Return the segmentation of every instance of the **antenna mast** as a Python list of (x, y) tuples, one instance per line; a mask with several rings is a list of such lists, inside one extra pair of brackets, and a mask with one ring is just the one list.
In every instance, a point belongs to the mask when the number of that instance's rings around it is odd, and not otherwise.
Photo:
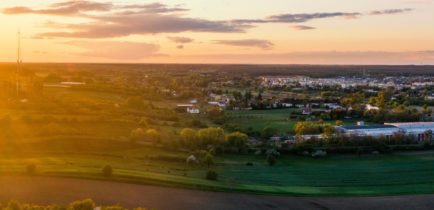
[(18, 30), (17, 37), (17, 61), (16, 78), (16, 95), (18, 100), (19, 94), (19, 74), (21, 70), (21, 62), (22, 64), (21, 57), (21, 34), (20, 30)]

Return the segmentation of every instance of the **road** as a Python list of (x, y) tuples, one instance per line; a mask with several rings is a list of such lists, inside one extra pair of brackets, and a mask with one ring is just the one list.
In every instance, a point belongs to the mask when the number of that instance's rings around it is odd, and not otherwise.
[(140, 207), (154, 208), (158, 210), (239, 210), (285, 209), (306, 210), (318, 209), (323, 210), (329, 209), (374, 210), (378, 209), (395, 210), (426, 210), (434, 208), (434, 195), (397, 196), (342, 198), (289, 197), (212, 192), (141, 185), (90, 180), (85, 180), (65, 178), (19, 176), (21, 177), (0, 176), (0, 202), (6, 202), (12, 200), (38, 204), (65, 204), (75, 200), (91, 198), (99, 205), (119, 204), (127, 208)]

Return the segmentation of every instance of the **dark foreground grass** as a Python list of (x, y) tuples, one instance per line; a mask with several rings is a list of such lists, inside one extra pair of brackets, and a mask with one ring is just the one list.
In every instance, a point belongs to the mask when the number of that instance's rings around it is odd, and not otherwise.
[[(307, 157), (288, 156), (280, 157), (276, 166), (266, 166), (265, 158), (248, 155), (227, 155), (217, 158), (217, 164), (213, 168), (219, 172), (219, 181), (209, 181), (204, 179), (206, 167), (189, 166), (183, 162), (173, 162), (161, 161), (150, 156), (150, 148), (139, 148), (126, 150), (124, 155), (107, 155), (91, 153), (82, 154), (72, 153), (57, 154), (53, 153), (35, 153), (13, 157), (9, 156), (0, 158), (0, 174), (10, 173), (23, 174), (28, 164), (35, 164), (37, 168), (36, 175), (49, 176), (59, 176), (92, 179), (100, 179), (121, 182), (158, 185), (217, 191), (300, 196), (367, 196), (413, 194), (429, 194), (434, 192), (434, 155), (429, 154), (408, 156), (400, 155), (358, 156), (333, 156), (322, 159), (314, 159)], [(113, 177), (104, 177), (101, 172), (101, 168), (109, 163), (114, 169)], [(246, 166), (246, 162), (251, 162), (254, 166)], [(115, 153), (120, 154), (120, 150)]]

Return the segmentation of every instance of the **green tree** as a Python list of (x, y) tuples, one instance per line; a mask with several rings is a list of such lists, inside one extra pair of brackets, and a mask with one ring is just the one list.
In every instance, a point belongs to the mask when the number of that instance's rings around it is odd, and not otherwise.
[(208, 128), (201, 129), (197, 132), (196, 136), (199, 141), (200, 146), (204, 146), (211, 145), (218, 146), (223, 144), (225, 135), (224, 134), (224, 130), (221, 128), (217, 128), (212, 127)]
[(238, 152), (240, 152), (245, 148), (248, 141), (248, 137), (246, 134), (239, 132), (232, 132), (234, 133), (227, 134), (226, 137), (226, 142), (231, 146), (237, 148)]
[(214, 156), (208, 152), (205, 156), (204, 158), (204, 162), (207, 166), (208, 168), (212, 165), (214, 164)]
[(272, 127), (265, 127), (261, 132), (261, 137), (263, 140), (267, 140), (271, 137), (277, 134), (278, 133), (277, 129), (276, 129)]
[(194, 145), (195, 142), (194, 141), (196, 136), (196, 132), (193, 129), (189, 128), (185, 128), (181, 130), (180, 134), (181, 138), (185, 145), (191, 146)]
[(323, 133), (321, 134), (323, 139), (328, 139), (332, 137), (333, 135), (334, 133), (335, 135), (336, 130), (335, 128), (329, 125), (325, 126), (323, 129)]
[(274, 166), (276, 164), (277, 160), (275, 156), (273, 155), (268, 155), (267, 158), (267, 162), (269, 166)]

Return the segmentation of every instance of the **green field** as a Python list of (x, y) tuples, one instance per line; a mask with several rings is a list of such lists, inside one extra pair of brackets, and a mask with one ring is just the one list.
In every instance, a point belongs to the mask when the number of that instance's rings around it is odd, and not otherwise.
[(266, 127), (271, 127), (277, 129), (281, 132), (290, 132), (294, 129), (295, 121), (288, 121), (287, 119), (290, 114), (297, 109), (277, 109), (275, 110), (263, 110), (241, 111), (234, 111), (230, 112), (231, 118), (230, 122), (240, 126), (245, 129), (249, 129), (255, 131), (260, 131)]
[[(184, 161), (187, 154), (183, 152), (170, 152), (153, 147), (132, 145), (129, 143), (103, 139), (54, 138), (47, 139), (45, 144), (40, 142), (17, 148), (1, 149), (0, 162), (0, 174), (19, 173), (26, 173), (26, 167), (30, 164), (36, 165), (36, 175), (63, 176), (98, 179), (108, 179), (100, 172), (103, 166), (109, 164), (114, 168), (114, 176), (109, 179), (116, 181), (122, 181), (147, 184), (153, 184), (222, 191), (233, 191), (270, 194), (326, 196), (346, 196), (408, 194), (434, 193), (434, 155), (429, 154), (421, 155), (411, 155), (349, 156), (332, 156), (322, 159), (314, 159), (309, 157), (283, 156), (278, 159), (277, 165), (271, 167), (267, 165), (263, 156), (243, 155), (230, 155), (218, 156), (214, 168), (219, 174), (219, 181), (208, 181), (204, 179), (207, 166), (189, 166)], [(246, 166), (246, 162), (251, 162), (254, 166)]]
[[(286, 133), (293, 132), (294, 127), (296, 123), (295, 119), (290, 120), (289, 122), (288, 117), (293, 112), (300, 109), (294, 108), (288, 109), (261, 110), (234, 111), (231, 111), (230, 114), (231, 118), (230, 123), (234, 124), (239, 126), (245, 130), (249, 130), (258, 132), (262, 131), (266, 127), (270, 127), (276, 129), (280, 132)], [(357, 121), (353, 120), (344, 120), (344, 125), (355, 125)], [(336, 121), (328, 121), (328, 123), (334, 125)]]

